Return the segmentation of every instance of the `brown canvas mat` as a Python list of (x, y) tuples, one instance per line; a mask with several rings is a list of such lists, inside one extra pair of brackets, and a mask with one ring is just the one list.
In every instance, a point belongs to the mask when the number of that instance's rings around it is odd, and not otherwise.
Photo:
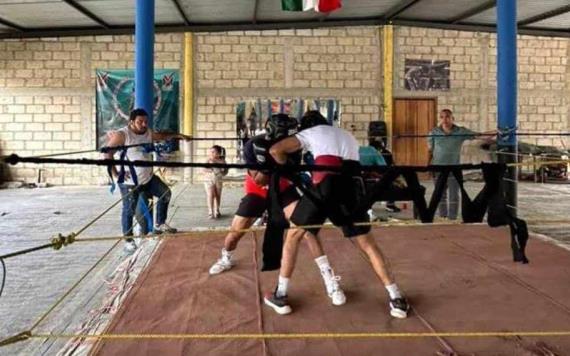
[[(339, 307), (330, 305), (317, 269), (305, 246), (301, 246), (297, 267), (290, 286), (290, 299), (294, 312), (286, 316), (279, 316), (261, 303), (261, 296), (274, 288), (278, 272), (259, 272), (261, 240), (249, 234), (241, 241), (236, 253), (237, 266), (230, 271), (214, 277), (208, 275), (209, 266), (218, 258), (224, 234), (166, 240), (147, 269), (142, 275), (107, 330), (108, 334), (356, 333), (547, 331), (569, 331), (570, 324), (570, 252), (537, 239), (530, 239), (528, 248), (530, 265), (514, 264), (511, 259), (508, 230), (503, 228), (492, 229), (481, 225), (458, 225), (453, 226), (403, 227), (378, 228), (373, 231), (377, 241), (389, 259), (399, 284), (409, 298), (414, 310), (406, 320), (391, 319), (387, 311), (386, 292), (356, 248), (336, 230), (323, 230), (322, 237), (325, 249), (347, 295), (347, 304)], [(96, 345), (94, 353), (104, 355), (373, 355), (431, 355), (452, 350), (462, 355), (542, 355), (549, 351), (556, 355), (570, 353), (570, 337), (493, 337), (435, 338), (346, 338), (299, 339), (137, 340), (103, 340)]]

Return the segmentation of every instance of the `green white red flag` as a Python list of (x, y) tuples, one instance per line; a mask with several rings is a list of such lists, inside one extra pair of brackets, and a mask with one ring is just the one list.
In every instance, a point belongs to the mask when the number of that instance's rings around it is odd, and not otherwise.
[(334, 11), (338, 9), (342, 6), (341, 0), (282, 0), (282, 10), (287, 11), (308, 11), (325, 12), (329, 12)]

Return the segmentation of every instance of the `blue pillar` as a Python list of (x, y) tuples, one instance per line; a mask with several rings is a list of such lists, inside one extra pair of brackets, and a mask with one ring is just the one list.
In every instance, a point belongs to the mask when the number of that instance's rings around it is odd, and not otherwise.
[(155, 0), (136, 0), (135, 29), (135, 107), (145, 109), (149, 115), (149, 127), (152, 127), (153, 107), (153, 87), (154, 34)]
[[(498, 129), (501, 130), (513, 129), (513, 134), (517, 125), (517, 28), (516, 16), (517, 18), (516, 0), (497, 0), (497, 94), (498, 116)], [(512, 134), (498, 140), (498, 151), (505, 153), (499, 155), (500, 162), (506, 163), (515, 162), (515, 155), (517, 152), (517, 136)], [(516, 214), (517, 196), (517, 169), (513, 167), (508, 169), (507, 176), (508, 180), (505, 180), (505, 188), (507, 204), (511, 206), (511, 212)]]
[[(153, 108), (154, 94), (153, 86), (154, 52), (154, 10), (155, 0), (136, 0), (135, 17), (135, 108), (143, 108), (149, 115), (148, 127), (153, 128)], [(151, 232), (153, 229), (153, 220), (151, 214), (145, 214), (145, 218), (147, 226), (146, 232)], [(146, 203), (141, 195), (138, 204), (146, 205)]]

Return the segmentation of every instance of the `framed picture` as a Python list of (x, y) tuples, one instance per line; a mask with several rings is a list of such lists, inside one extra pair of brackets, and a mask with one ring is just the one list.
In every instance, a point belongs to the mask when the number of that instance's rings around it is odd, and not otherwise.
[(404, 84), (406, 90), (415, 91), (448, 91), (450, 88), (450, 62), (445, 60), (432, 60), (410, 59), (405, 59), (405, 67)]

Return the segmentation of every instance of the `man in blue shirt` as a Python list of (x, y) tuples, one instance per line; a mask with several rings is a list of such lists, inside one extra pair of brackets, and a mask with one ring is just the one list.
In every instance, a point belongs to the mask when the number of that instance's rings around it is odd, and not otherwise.
[[(462, 145), (464, 141), (474, 139), (481, 135), (496, 133), (495, 131), (486, 132), (482, 134), (461, 126), (456, 125), (452, 110), (445, 109), (440, 112), (440, 125), (432, 129), (427, 139), (430, 157), (430, 163), (433, 165), (459, 165)], [(451, 173), (448, 178), (447, 186), (438, 205), (438, 210), (441, 217), (453, 220), (457, 219), (459, 207), (459, 184)], [(434, 174), (434, 182), (437, 181), (438, 174)]]

